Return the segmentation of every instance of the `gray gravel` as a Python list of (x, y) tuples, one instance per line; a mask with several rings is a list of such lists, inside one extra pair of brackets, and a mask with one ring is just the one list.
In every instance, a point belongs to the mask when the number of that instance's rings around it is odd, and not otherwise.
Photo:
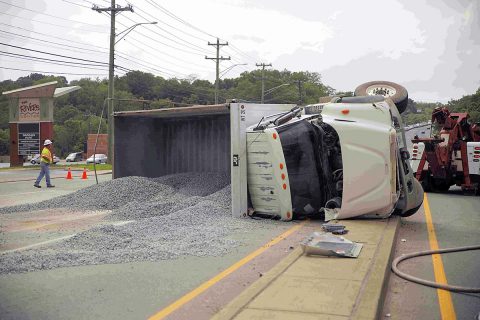
[(123, 206), (133, 201), (147, 201), (164, 191), (162, 188), (170, 190), (170, 187), (160, 184), (152, 179), (141, 177), (128, 177), (113, 180), (90, 186), (70, 194), (35, 203), (0, 208), (0, 214), (5, 214), (18, 212), (42, 210), (44, 209), (65, 208), (75, 210), (112, 210)]
[[(71, 266), (142, 261), (157, 261), (165, 259), (172, 259), (187, 255), (200, 256), (217, 256), (226, 254), (242, 243), (241, 237), (254, 228), (276, 228), (278, 222), (237, 218), (231, 216), (230, 206), (231, 202), (230, 193), (229, 177), (218, 173), (196, 174), (180, 174), (151, 179), (138, 177), (121, 178), (83, 189), (71, 194), (35, 204), (4, 208), (0, 212), (5, 213), (63, 207), (87, 210), (113, 210), (106, 218), (105, 224), (77, 234), (72, 238), (43, 247), (0, 255), (0, 274), (22, 272)], [(111, 224), (120, 221), (131, 221), (120, 226)], [(231, 238), (234, 233), (236, 239)]]

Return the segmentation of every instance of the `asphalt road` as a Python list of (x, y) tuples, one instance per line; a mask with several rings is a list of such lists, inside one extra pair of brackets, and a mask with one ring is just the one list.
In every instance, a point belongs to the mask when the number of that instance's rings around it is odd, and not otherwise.
[[(248, 230), (240, 230), (231, 237), (243, 240), (243, 245), (222, 256), (193, 257), (189, 256), (167, 261), (81, 266), (16, 274), (0, 275), (0, 319), (144, 319), (158, 312), (182, 296), (227, 268), (272, 239), (293, 226), (285, 223), (275, 228)], [(80, 172), (75, 172), (73, 181), (64, 179), (65, 171), (54, 173), (59, 177), (53, 181), (57, 188), (49, 189), (45, 188), (37, 189), (31, 186), (39, 170), (9, 170), (0, 172), (0, 206), (45, 200), (54, 196), (65, 194), (94, 183), (94, 178), (90, 176), (87, 181), (79, 179)], [(276, 255), (266, 258), (262, 255), (259, 260), (243, 268), (236, 281), (229, 283), (229, 287), (212, 302), (213, 295), (201, 296), (196, 305), (175, 319), (208, 319), (247, 285), (254, 281), (283, 257), (288, 255), (290, 243), (286, 240), (277, 246)], [(0, 251), (11, 249), (17, 239), (42, 242), (53, 237), (62, 237), (75, 230), (85, 228), (84, 221), (75, 228), (51, 221), (47, 231), (43, 228), (5, 234), (4, 226), (11, 222), (11, 217), (0, 217)], [(36, 215), (32, 215), (27, 221), (19, 214), (20, 222), (36, 223)], [(101, 175), (101, 182), (110, 179), (111, 175)], [(23, 180), (16, 182), (2, 182), (13, 178)], [(89, 221), (91, 227), (99, 221)]]
[[(383, 316), (389, 315), (388, 319), (475, 319), (480, 312), (480, 294), (464, 294), (460, 293), (438, 294), (439, 290), (409, 282), (392, 274), (389, 284), (383, 312)], [(434, 228), (439, 248), (447, 248), (480, 244), (480, 197), (463, 195), (459, 189), (452, 187), (450, 191), (446, 194), (427, 193)], [(480, 267), (480, 251), (468, 251), (467, 252), (443, 254), (441, 259), (448, 284), (472, 287), (480, 287), (480, 279), (478, 271)], [(395, 257), (403, 254), (431, 249), (429, 242), (424, 205), (422, 209), (411, 217), (403, 218), (398, 236)], [(424, 256), (400, 263), (400, 269), (405, 272), (414, 276), (434, 281), (435, 277), (434, 268), (431, 256)]]
[(431, 133), (431, 125), (424, 125), (419, 127), (413, 128), (410, 129), (405, 131), (405, 134), (407, 142), (407, 147), (410, 151), (411, 150), (413, 145), (411, 141), (414, 137), (416, 135), (421, 138), (426, 138), (430, 137)]

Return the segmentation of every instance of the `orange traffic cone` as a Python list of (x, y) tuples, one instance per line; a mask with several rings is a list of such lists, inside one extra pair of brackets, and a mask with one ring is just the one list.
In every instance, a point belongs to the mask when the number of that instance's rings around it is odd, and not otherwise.
[(68, 171), (66, 179), (69, 180), (73, 179), (72, 178), (72, 176), (70, 168), (68, 168)]
[(84, 168), (83, 173), (81, 179), (85, 179), (83, 180), (87, 179), (87, 177), (86, 168)]

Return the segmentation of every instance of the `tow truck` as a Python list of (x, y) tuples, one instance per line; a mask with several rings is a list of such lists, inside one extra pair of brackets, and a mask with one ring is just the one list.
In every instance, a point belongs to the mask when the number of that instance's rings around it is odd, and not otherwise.
[(413, 146), (411, 165), (415, 172), (416, 179), (420, 181), (425, 191), (440, 192), (447, 192), (452, 185), (460, 186), (463, 191), (479, 194), (480, 172), (480, 125), (470, 123), (468, 113), (451, 113), (446, 107), (438, 107), (433, 110), (431, 121), (432, 125), (439, 127), (438, 134), (432, 137), (426, 138), (416, 138), (412, 140)]

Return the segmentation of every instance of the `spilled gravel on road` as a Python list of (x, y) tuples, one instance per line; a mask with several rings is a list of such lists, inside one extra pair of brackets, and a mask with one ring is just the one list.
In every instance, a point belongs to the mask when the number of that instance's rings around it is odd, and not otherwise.
[[(176, 258), (187, 255), (196, 256), (217, 256), (225, 254), (242, 244), (241, 240), (231, 238), (232, 234), (246, 233), (254, 228), (270, 229), (279, 227), (272, 221), (245, 219), (232, 217), (230, 209), (231, 197), (229, 176), (217, 173), (190, 173), (170, 175), (158, 178), (127, 177), (106, 182), (83, 189), (68, 195), (33, 204), (4, 208), (0, 208), (0, 213), (5, 214), (16, 212), (58, 208), (82, 209), (87, 213), (91, 210), (111, 210), (104, 224), (77, 234), (71, 238), (47, 246), (0, 255), (0, 274), (24, 272), (70, 266), (133, 262), (138, 261), (156, 261)], [(114, 224), (122, 221), (129, 221), (124, 224)]]

